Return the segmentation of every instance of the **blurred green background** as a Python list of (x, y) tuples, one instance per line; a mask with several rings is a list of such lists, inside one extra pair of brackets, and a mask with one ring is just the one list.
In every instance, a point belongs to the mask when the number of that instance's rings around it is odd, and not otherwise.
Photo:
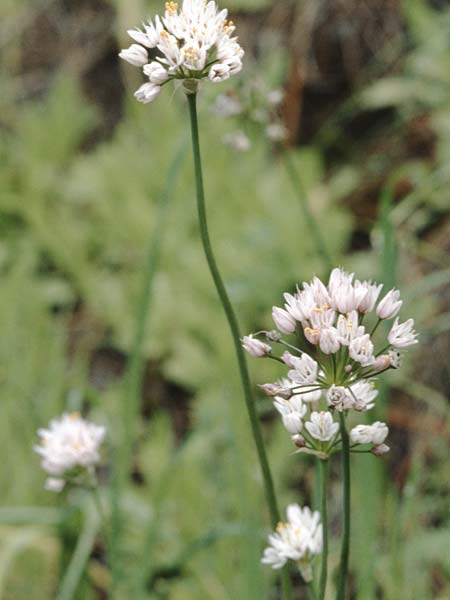
[[(146, 277), (154, 271), (143, 342), (142, 388), (133, 418), (133, 460), (119, 508), (124, 529), (117, 597), (180, 600), (256, 600), (279, 597), (274, 574), (259, 563), (269, 522), (229, 333), (205, 264), (197, 228), (186, 103), (180, 91), (168, 90), (150, 106), (139, 105), (131, 95), (141, 82), (138, 71), (116, 57), (129, 43), (124, 32), (162, 9), (160, 2), (112, 0), (3, 0), (0, 9), (0, 428), (4, 460), (0, 475), (0, 598), (5, 600), (98, 599), (109, 597), (111, 570), (91, 499), (81, 492), (64, 498), (43, 490), (45, 476), (32, 449), (37, 429), (65, 410), (83, 410), (92, 420), (107, 425), (109, 441), (101, 474), (103, 504), (109, 508), (111, 466), (120, 454), (124, 423), (135, 392), (127, 374)], [(450, 595), (449, 428), (450, 278), (450, 12), (447, 1), (334, 0), (230, 0), (229, 6), (246, 53), (246, 67), (236, 81), (203, 87), (200, 99), (200, 120), (211, 237), (244, 333), (270, 327), (270, 310), (295, 283), (327, 274), (301, 207), (306, 197), (335, 264), (403, 290), (403, 317), (414, 316), (421, 339), (398, 372), (388, 374), (376, 411), (389, 424), (391, 453), (382, 459), (366, 456), (354, 460), (351, 598), (362, 600), (448, 599)], [(290, 501), (315, 503), (313, 463), (296, 455), (268, 399), (260, 397), (256, 385), (281, 376), (279, 366), (253, 361), (250, 366), (281, 506)], [(340, 524), (340, 469), (333, 463), (330, 506), (332, 530), (331, 569), (337, 565)], [(224, 118), (212, 109), (222, 93), (245, 100), (246, 113), (237, 118)], [(287, 140), (275, 145), (265, 133), (269, 118), (284, 126)], [(238, 129), (246, 135), (250, 147), (243, 153), (222, 142)], [(267, 93), (278, 88), (285, 93), (280, 105), (267, 111)], [(284, 166), (286, 155), (296, 168), (302, 187), (292, 185)], [(301, 582), (295, 578), (295, 599), (307, 598)]]

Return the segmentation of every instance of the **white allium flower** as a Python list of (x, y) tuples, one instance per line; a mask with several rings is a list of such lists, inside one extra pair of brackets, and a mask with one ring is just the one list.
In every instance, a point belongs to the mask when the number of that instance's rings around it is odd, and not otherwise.
[(289, 400), (287, 400), (281, 397), (276, 397), (274, 403), (275, 407), (282, 417), (283, 424), (287, 431), (292, 435), (300, 433), (303, 427), (303, 422), (302, 420), (307, 411), (307, 407), (302, 403), (300, 399), (294, 397)]
[(340, 348), (340, 344), (338, 330), (334, 327), (328, 327), (321, 330), (320, 335), (319, 343), (321, 351), (326, 354), (333, 354), (337, 352)]
[(251, 146), (251, 142), (247, 135), (241, 130), (235, 130), (237, 131), (229, 132), (223, 136), (223, 143), (238, 152), (246, 152), (250, 150)]
[(226, 94), (220, 94), (216, 99), (213, 107), (213, 111), (217, 114), (223, 117), (230, 117), (238, 115), (242, 112), (242, 106), (238, 99), (230, 95)]
[(136, 99), (145, 104), (150, 102), (154, 100), (158, 96), (161, 91), (161, 87), (155, 84), (151, 83), (145, 83), (136, 91), (134, 95), (135, 95)]
[(363, 366), (368, 366), (373, 364), (375, 360), (373, 353), (374, 351), (374, 347), (369, 334), (365, 334), (352, 340), (349, 346), (349, 354), (352, 359), (358, 362)]
[(251, 334), (247, 336), (243, 336), (242, 341), (242, 347), (252, 356), (256, 358), (260, 358), (266, 356), (271, 352), (272, 348), (267, 344), (255, 338)]
[(390, 447), (384, 443), (377, 446), (374, 446), (371, 450), (372, 454), (376, 456), (380, 456), (390, 451)]
[(47, 478), (45, 482), (44, 487), (47, 491), (50, 491), (58, 493), (62, 491), (66, 484), (65, 480), (61, 478), (50, 477), (48, 478)]
[(403, 323), (399, 323), (399, 319), (397, 316), (389, 333), (388, 338), (389, 342), (395, 347), (401, 348), (406, 347), (418, 343), (417, 334), (414, 330), (414, 319), (409, 319)]
[(359, 425), (353, 428), (350, 433), (350, 438), (353, 443), (362, 444), (372, 444), (376, 446), (383, 444), (389, 432), (388, 426), (384, 423), (377, 421), (370, 425)]
[(353, 409), (360, 412), (364, 412), (369, 410), (375, 406), (374, 401), (378, 394), (378, 390), (376, 390), (372, 382), (367, 380), (361, 380), (350, 386), (354, 401)]
[(311, 293), (304, 292), (302, 293), (298, 293), (294, 295), (287, 293), (283, 294), (286, 301), (285, 308), (294, 319), (301, 322), (310, 318), (311, 312), (315, 305), (314, 297)]
[(297, 562), (301, 572), (306, 581), (311, 581), (312, 573), (310, 564), (313, 557), (322, 552), (323, 535), (319, 512), (313, 512), (307, 507), (302, 508), (296, 504), (290, 504), (287, 509), (287, 522), (278, 524), (276, 532), (268, 536), (269, 546), (265, 549), (262, 562), (270, 565), (275, 569), (282, 568), (289, 559)]
[(281, 104), (284, 98), (284, 94), (283, 90), (279, 89), (272, 89), (266, 94), (266, 98), (269, 104), (273, 106), (277, 106), (277, 105)]
[(307, 354), (303, 353), (300, 357), (291, 356), (290, 360), (292, 367), (294, 368), (288, 371), (288, 377), (294, 382), (300, 385), (308, 385), (316, 382), (318, 373), (318, 363)]
[(59, 419), (52, 420), (48, 429), (39, 429), (38, 434), (42, 440), (39, 445), (34, 446), (34, 450), (42, 457), (41, 466), (49, 474), (55, 476), (62, 476), (68, 471), (77, 467), (86, 468), (95, 466), (100, 461), (99, 448), (105, 436), (106, 431), (104, 427), (96, 425), (84, 419), (77, 413), (65, 414)]
[(266, 135), (269, 140), (273, 142), (281, 142), (287, 139), (288, 135), (288, 131), (284, 125), (280, 123), (270, 123), (265, 130)]
[(328, 390), (326, 395), (328, 406), (332, 407), (340, 412), (354, 408), (354, 399), (351, 393), (345, 387), (332, 385)]
[(374, 283), (367, 281), (360, 282), (359, 280), (355, 280), (355, 289), (361, 288), (365, 292), (360, 301), (357, 307), (357, 310), (362, 313), (365, 314), (373, 310), (379, 295), (383, 286), (383, 284), (378, 285)]
[(357, 310), (353, 310), (346, 316), (341, 314), (338, 318), (336, 326), (339, 336), (339, 340), (342, 345), (349, 346), (352, 340), (363, 335), (364, 335), (365, 331), (364, 327), (357, 324), (359, 319)]
[(339, 429), (339, 424), (334, 422), (331, 412), (320, 411), (322, 412), (311, 412), (310, 421), (305, 423), (306, 428), (313, 438), (320, 441), (330, 441), (336, 434)]
[(296, 322), (294, 318), (285, 310), (281, 308), (274, 306), (272, 310), (272, 317), (275, 324), (278, 329), (282, 332), (286, 334), (293, 333), (296, 328)]
[(391, 319), (397, 315), (403, 303), (400, 299), (400, 291), (393, 289), (386, 294), (386, 295), (379, 303), (376, 309), (376, 313), (379, 319)]
[(123, 59), (133, 65), (140, 67), (145, 65), (148, 61), (148, 54), (145, 48), (138, 44), (133, 44), (128, 48), (123, 50), (119, 53), (119, 57)]
[(268, 396), (274, 397), (275, 396), (280, 396), (285, 399), (290, 399), (293, 393), (291, 388), (293, 384), (289, 379), (283, 379), (278, 382), (272, 383), (262, 384), (259, 386), (264, 392)]
[[(137, 66), (144, 66), (147, 61), (147, 52), (145, 48), (155, 48), (157, 52), (156, 60), (166, 72), (165, 76), (161, 73), (152, 76), (161, 79), (161, 85), (172, 79), (180, 79), (185, 81), (185, 90), (189, 93), (195, 92), (199, 80), (206, 78), (214, 82), (220, 82), (239, 72), (242, 68), (242, 59), (244, 52), (233, 33), (235, 29), (233, 22), (227, 20), (227, 10), (220, 11), (214, 1), (198, 0), (184, 0), (180, 9), (177, 2), (170, 1), (165, 4), (166, 9), (163, 17), (156, 16), (154, 21), (144, 25), (144, 30), (129, 30), (128, 34), (138, 44), (133, 44), (130, 48), (121, 52), (119, 56)], [(158, 93), (151, 94), (142, 91), (134, 96), (140, 101), (150, 102)], [(151, 79), (151, 83), (157, 83)]]
[(160, 85), (165, 82), (168, 78), (168, 74), (166, 70), (161, 63), (157, 62), (158, 61), (154, 61), (145, 65), (143, 69), (144, 73), (149, 79), (150, 82), (157, 85)]

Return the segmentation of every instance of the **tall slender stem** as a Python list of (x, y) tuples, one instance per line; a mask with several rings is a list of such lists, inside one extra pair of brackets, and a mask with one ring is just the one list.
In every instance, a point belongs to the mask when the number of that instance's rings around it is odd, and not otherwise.
[(338, 586), (337, 600), (345, 600), (346, 584), (348, 570), (350, 535), (350, 451), (349, 436), (346, 427), (344, 414), (340, 412), (340, 431), (342, 442), (342, 466), (343, 488), (343, 512), (344, 516), (343, 531), (341, 550), (340, 568)]
[[(190, 117), (196, 185), (198, 218), (203, 247), (210, 272), (223, 308), (226, 315), (233, 340), (243, 389), (246, 406), (251, 425), (251, 428), (264, 481), (266, 497), (271, 517), (272, 525), (276, 526), (280, 519), (272, 476), (266, 454), (262, 435), (255, 407), (244, 351), (241, 345), (241, 336), (237, 319), (216, 263), (210, 240), (207, 222), (201, 160), (199, 133), (196, 100), (196, 93), (187, 95)], [(289, 575), (287, 570), (283, 569), (282, 578), (283, 597), (287, 600), (292, 597)]]
[(318, 600), (324, 600), (325, 596), (327, 580), (328, 564), (328, 516), (327, 503), (328, 481), (328, 460), (319, 460), (320, 494), (320, 506), (323, 535), (323, 544), (319, 585), (319, 593)]
[(316, 247), (317, 253), (321, 258), (325, 272), (331, 271), (333, 263), (324, 240), (320, 229), (308, 203), (306, 192), (300, 177), (294, 165), (288, 150), (283, 153), (285, 166), (290, 180), (293, 187), (297, 193), (299, 198), (301, 207), (305, 221), (308, 227)]

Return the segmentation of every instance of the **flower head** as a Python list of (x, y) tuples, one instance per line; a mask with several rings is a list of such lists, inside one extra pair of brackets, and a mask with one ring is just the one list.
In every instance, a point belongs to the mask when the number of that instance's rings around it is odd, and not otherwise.
[[(227, 20), (227, 10), (219, 10), (214, 1), (198, 0), (183, 0), (181, 9), (176, 1), (166, 2), (164, 16), (156, 16), (154, 20), (144, 24), (143, 29), (128, 30), (128, 34), (136, 43), (121, 51), (119, 56), (133, 65), (143, 67), (144, 74), (149, 78), (149, 84), (159, 88), (171, 79), (181, 79), (185, 84), (185, 89), (188, 93), (196, 90), (199, 81), (206, 78), (213, 82), (223, 81), (238, 73), (242, 67), (243, 50), (233, 35), (235, 27), (232, 21)], [(151, 102), (160, 92), (145, 85), (145, 89), (140, 88), (134, 95), (140, 102)], [(155, 49), (157, 54), (155, 61), (148, 63), (147, 48)]]
[(311, 511), (308, 506), (303, 508), (296, 504), (290, 504), (287, 509), (287, 522), (278, 524), (276, 532), (268, 536), (269, 545), (265, 550), (261, 563), (270, 565), (275, 569), (282, 568), (290, 558), (297, 563), (301, 572), (306, 581), (310, 581), (312, 576), (311, 565), (312, 558), (322, 552), (322, 526), (320, 522), (320, 513)]
[(77, 413), (65, 414), (59, 419), (52, 419), (48, 429), (39, 429), (38, 434), (41, 439), (40, 443), (33, 448), (42, 457), (41, 466), (51, 477), (47, 480), (46, 489), (58, 490), (62, 488), (61, 481), (68, 472), (77, 468), (83, 470), (94, 467), (100, 460), (99, 448), (105, 436), (106, 431), (104, 427), (96, 425), (84, 419)]

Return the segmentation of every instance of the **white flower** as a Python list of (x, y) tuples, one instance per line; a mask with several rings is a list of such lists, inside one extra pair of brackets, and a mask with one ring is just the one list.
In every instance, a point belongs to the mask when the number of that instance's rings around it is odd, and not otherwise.
[(285, 307), (289, 314), (296, 320), (300, 322), (304, 321), (310, 318), (311, 312), (315, 305), (314, 296), (309, 292), (298, 292), (294, 295), (287, 293), (283, 294), (286, 301)]
[(266, 135), (270, 141), (275, 142), (279, 142), (283, 141), (287, 139), (288, 133), (287, 129), (280, 123), (272, 123), (267, 126), (265, 131)]
[(390, 447), (384, 443), (377, 446), (374, 446), (371, 450), (372, 453), (376, 456), (380, 456), (390, 451)]
[(287, 522), (278, 524), (276, 532), (268, 536), (269, 545), (265, 550), (261, 563), (272, 565), (275, 570), (283, 567), (289, 559), (297, 562), (306, 581), (310, 581), (312, 575), (310, 563), (312, 558), (322, 552), (323, 535), (320, 520), (320, 513), (311, 511), (308, 507), (302, 508), (296, 504), (290, 504), (287, 509)]
[(242, 106), (238, 99), (230, 95), (226, 94), (219, 94), (216, 99), (214, 105), (212, 109), (215, 113), (223, 117), (231, 117), (239, 114), (243, 111)]
[(135, 95), (136, 99), (145, 104), (150, 102), (159, 95), (160, 91), (161, 91), (161, 87), (156, 85), (152, 83), (145, 83), (136, 91), (134, 95)]
[(132, 44), (129, 48), (123, 50), (119, 53), (119, 57), (123, 59), (131, 64), (135, 66), (141, 66), (145, 65), (148, 61), (148, 55), (147, 50), (140, 45), (136, 44)]
[(339, 315), (336, 327), (339, 335), (339, 340), (342, 345), (349, 346), (352, 340), (360, 336), (364, 335), (365, 330), (363, 326), (358, 326), (358, 313), (355, 309), (347, 315), (347, 317), (343, 315)]
[(336, 328), (332, 327), (321, 329), (319, 343), (321, 351), (326, 354), (333, 354), (337, 352), (340, 348), (340, 344), (338, 332)]
[(360, 301), (357, 307), (358, 311), (365, 314), (372, 311), (378, 298), (378, 297), (383, 286), (383, 284), (378, 285), (368, 281), (361, 282), (357, 279), (354, 284), (356, 289), (361, 289), (365, 292)]
[(48, 478), (47, 478), (45, 482), (44, 487), (47, 491), (50, 491), (58, 493), (62, 491), (65, 486), (65, 480), (61, 478), (50, 477)]
[(259, 386), (264, 392), (268, 396), (274, 397), (275, 396), (280, 396), (285, 399), (289, 399), (293, 393), (291, 388), (293, 384), (288, 379), (284, 379), (280, 381), (273, 383), (262, 384)]
[[(67, 471), (77, 467), (85, 468), (94, 466), (100, 461), (99, 447), (103, 440), (106, 432), (105, 428), (86, 421), (77, 413), (65, 414), (59, 419), (52, 420), (48, 429), (39, 429), (38, 434), (42, 440), (39, 445), (34, 446), (34, 450), (42, 457), (41, 466), (49, 475), (62, 476)], [(53, 485), (54, 481), (48, 484)]]
[[(144, 31), (137, 29), (128, 31), (129, 36), (140, 45), (141, 50), (122, 51), (120, 56), (138, 66), (142, 66), (148, 61), (142, 62), (146, 48), (157, 48), (156, 60), (166, 72), (165, 81), (169, 79), (181, 79), (185, 81), (185, 89), (188, 93), (196, 90), (199, 79), (209, 78), (213, 82), (222, 81), (239, 72), (242, 68), (242, 59), (244, 52), (233, 34), (235, 28), (233, 23), (227, 20), (227, 10), (219, 11), (214, 1), (196, 0), (183, 0), (181, 8), (173, 1), (166, 2), (166, 9), (163, 17), (156, 16), (153, 22), (144, 25)], [(155, 97), (141, 94), (135, 94), (138, 100), (148, 102)], [(164, 76), (159, 74), (160, 84)]]
[(154, 61), (145, 65), (143, 69), (144, 73), (149, 79), (150, 82), (154, 84), (160, 85), (166, 81), (169, 76), (167, 70), (158, 62)]
[(339, 424), (334, 422), (330, 412), (320, 411), (322, 412), (311, 412), (310, 421), (305, 423), (306, 428), (313, 438), (320, 441), (330, 441), (336, 434), (339, 428)]
[(294, 368), (288, 371), (288, 377), (294, 382), (300, 385), (308, 385), (316, 383), (318, 371), (318, 363), (307, 354), (304, 352), (300, 358), (290, 355), (290, 363)]
[(355, 338), (350, 342), (349, 349), (349, 354), (352, 359), (358, 362), (363, 366), (369, 366), (375, 362), (375, 358), (373, 354), (374, 350), (374, 347), (369, 334), (365, 334)]
[(223, 138), (223, 143), (235, 150), (239, 152), (246, 152), (250, 150), (251, 146), (251, 142), (247, 135), (241, 130), (236, 130), (236, 131), (225, 134)]
[(374, 401), (378, 394), (378, 392), (375, 388), (372, 382), (365, 380), (361, 380), (350, 386), (350, 389), (353, 396), (354, 402), (353, 409), (360, 412), (364, 412), (369, 410), (374, 407), (375, 404)]
[(354, 407), (354, 399), (351, 393), (345, 387), (332, 385), (328, 390), (326, 395), (328, 406), (333, 407), (340, 412), (350, 409)]
[(379, 319), (391, 319), (397, 315), (403, 303), (400, 299), (400, 291), (393, 289), (386, 294), (386, 295), (379, 303), (376, 309), (376, 313)]
[(271, 347), (267, 344), (253, 337), (253, 334), (247, 336), (243, 336), (242, 341), (242, 347), (252, 356), (256, 358), (267, 356), (271, 351)]
[(272, 310), (272, 317), (275, 324), (278, 329), (285, 334), (289, 334), (294, 332), (296, 327), (296, 322), (294, 318), (285, 310), (281, 308), (274, 306)]
[(376, 422), (371, 425), (359, 425), (353, 428), (350, 433), (350, 438), (353, 443), (360, 444), (372, 444), (375, 446), (380, 446), (385, 440), (389, 432), (389, 430), (386, 424), (381, 422)]
[(275, 407), (282, 417), (283, 424), (287, 431), (292, 435), (300, 433), (303, 427), (303, 422), (302, 420), (307, 411), (307, 407), (297, 398), (294, 402), (291, 400), (287, 400), (281, 397), (276, 397), (274, 403)]
[(414, 330), (414, 319), (409, 319), (403, 323), (399, 323), (398, 316), (395, 320), (388, 337), (390, 344), (395, 347), (401, 348), (406, 347), (418, 343), (417, 334)]

